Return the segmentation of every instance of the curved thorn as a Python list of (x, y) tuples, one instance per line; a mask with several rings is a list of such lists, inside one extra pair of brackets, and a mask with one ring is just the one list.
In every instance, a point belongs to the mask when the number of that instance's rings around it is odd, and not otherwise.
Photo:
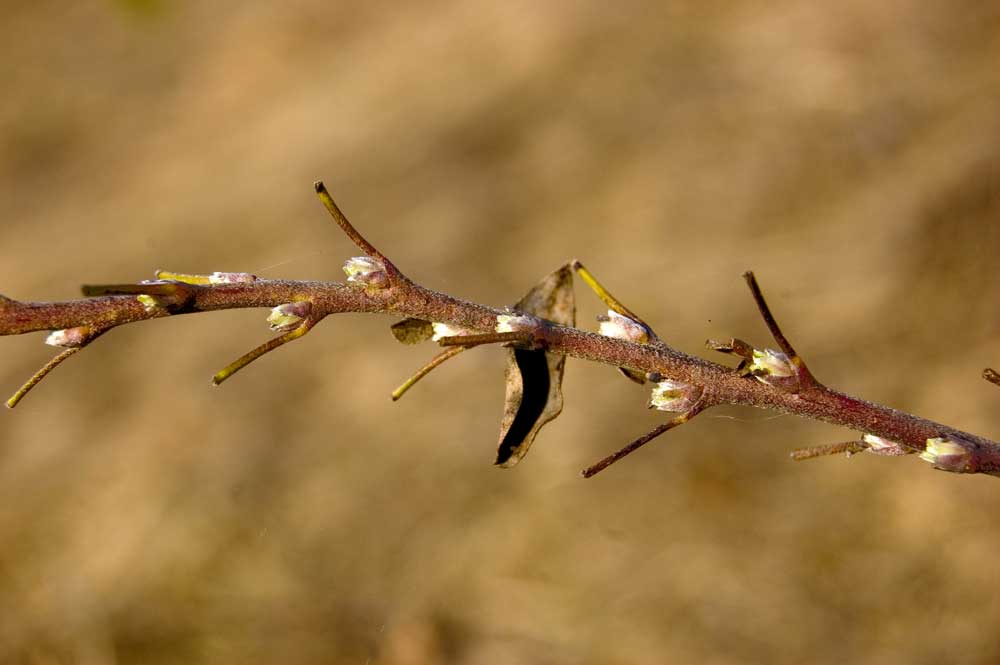
[(66, 348), (54, 357), (42, 367), (16, 392), (6, 401), (7, 408), (11, 409), (15, 407), (26, 395), (33, 388), (53, 370), (65, 360), (83, 348), (83, 346)]
[(366, 255), (378, 259), (383, 265), (389, 277), (402, 278), (402, 274), (389, 259), (364, 238), (349, 221), (339, 208), (322, 181), (315, 181), (314, 187), (317, 194), (326, 209), (343, 231)]
[(237, 372), (258, 358), (275, 349), (306, 334), (318, 321), (307, 319), (299, 327), (280, 336), (270, 340), (240, 357), (215, 374), (212, 379), (213, 385), (217, 386)]
[(590, 478), (662, 434), (689, 421), (699, 413), (704, 407), (697, 404), (688, 411), (661, 425), (612, 454), (583, 470), (580, 474), (585, 478)]
[(784, 352), (799, 371), (800, 379), (808, 383), (816, 383), (815, 379), (800, 356), (796, 352), (790, 342), (785, 336), (773, 315), (765, 299), (753, 272), (748, 270), (743, 276), (750, 289), (756, 305), (770, 332), (780, 348)]
[(397, 401), (411, 388), (419, 381), (434, 369), (442, 364), (449, 359), (457, 355), (469, 347), (461, 346), (453, 346), (446, 349), (432, 358), (429, 362), (419, 369), (402, 384), (391, 393), (391, 397), (392, 401)]

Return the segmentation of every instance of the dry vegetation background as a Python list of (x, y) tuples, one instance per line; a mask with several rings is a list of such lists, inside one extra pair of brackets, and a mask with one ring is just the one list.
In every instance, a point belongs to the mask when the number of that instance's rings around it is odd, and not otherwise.
[[(212, 2), (5, 2), (0, 25), (0, 292), (22, 300), (75, 298), (79, 283), (147, 279), (157, 267), (183, 271), (245, 270), (272, 277), (341, 279), (340, 264), (356, 251), (326, 217), (310, 186), (322, 177), (356, 225), (418, 282), (478, 301), (506, 305), (567, 258), (578, 257), (677, 348), (699, 354), (704, 338), (734, 335), (769, 343), (739, 275), (753, 266), (786, 330), (821, 379), (836, 387), (985, 435), (1000, 436), (1000, 391), (978, 378), (983, 366), (1000, 364), (1000, 13), (993, 2), (667, 3), (369, 2)], [(576, 472), (663, 418), (644, 409), (647, 394), (606, 368), (570, 361), (565, 384), (567, 411), (544, 429), (525, 463), (510, 472), (491, 468), (503, 393), (501, 353), (465, 353), (395, 405), (387, 393), (434, 351), (396, 345), (383, 317), (339, 316), (214, 390), (211, 373), (269, 336), (261, 310), (163, 320), (115, 331), (59, 370), (0, 424), (0, 663), (399, 663), (994, 663), (1000, 661), (1000, 481), (937, 473), (915, 458), (787, 461), (788, 449), (853, 436), (836, 428), (747, 409), (718, 409), (588, 482)], [(0, 340), (0, 384), (10, 392), (51, 354), (40, 334)], [(597, 302), (578, 289), (581, 326), (593, 325)]]

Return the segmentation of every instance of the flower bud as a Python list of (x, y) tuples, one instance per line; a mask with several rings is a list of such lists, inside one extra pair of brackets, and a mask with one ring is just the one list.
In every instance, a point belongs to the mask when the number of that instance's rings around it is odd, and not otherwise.
[(534, 326), (533, 318), (525, 315), (510, 315), (505, 314), (497, 316), (497, 321), (494, 332), (501, 333), (517, 332)]
[(432, 322), (432, 329), (433, 333), (431, 337), (432, 341), (438, 341), (443, 338), (455, 336), (465, 335), (469, 334), (469, 332), (461, 328), (453, 326), (449, 324), (437, 322)]
[(686, 383), (665, 379), (656, 383), (652, 391), (649, 407), (659, 410), (681, 413), (688, 412), (702, 394), (703, 388)]
[(886, 438), (867, 433), (862, 436), (862, 441), (865, 445), (868, 452), (878, 455), (885, 456), (895, 456), (908, 454), (912, 452), (897, 442), (886, 439)]
[(213, 272), (208, 277), (208, 283), (213, 284), (254, 283), (258, 278), (254, 275), (249, 273), (229, 272)]
[(599, 333), (605, 336), (641, 344), (646, 344), (649, 340), (649, 332), (645, 326), (630, 318), (609, 309), (606, 317), (599, 317), (600, 324)]
[(751, 359), (746, 368), (747, 372), (763, 383), (788, 391), (797, 391), (800, 383), (795, 365), (785, 353), (771, 349), (753, 349)]
[(966, 472), (972, 457), (971, 451), (953, 439), (946, 437), (936, 437), (926, 439), (926, 448), (920, 455), (921, 459), (930, 463), (939, 469), (955, 472)]
[(388, 278), (383, 264), (379, 261), (367, 256), (362, 257), (354, 257), (345, 262), (343, 269), (348, 278), (347, 281), (378, 289), (388, 287)]
[(88, 327), (84, 326), (52, 331), (45, 340), (45, 344), (52, 346), (66, 347), (69, 348), (82, 346), (87, 340), (90, 330)]
[(786, 354), (772, 349), (765, 349), (762, 351), (754, 348), (752, 360), (748, 368), (750, 372), (759, 377), (763, 376), (786, 377), (795, 375), (795, 369), (791, 361)]
[(271, 330), (278, 332), (288, 332), (299, 327), (304, 319), (308, 316), (311, 310), (311, 303), (308, 301), (296, 301), (298, 302), (287, 303), (273, 308), (267, 318)]

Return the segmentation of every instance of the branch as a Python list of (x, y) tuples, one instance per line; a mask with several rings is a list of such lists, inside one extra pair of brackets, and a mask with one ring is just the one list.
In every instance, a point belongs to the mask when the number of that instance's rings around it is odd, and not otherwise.
[[(430, 370), (467, 348), (498, 343), (512, 349), (508, 380), (508, 416), (502, 441), (507, 451), (497, 461), (508, 467), (521, 458), (540, 426), (558, 415), (562, 408), (561, 381), (563, 359), (568, 356), (621, 368), (632, 380), (655, 382), (650, 407), (679, 414), (583, 472), (587, 478), (704, 410), (722, 404), (746, 405), (784, 412), (852, 428), (862, 434), (857, 441), (808, 448), (792, 454), (798, 460), (835, 452), (898, 455), (916, 454), (943, 471), (1000, 475), (1000, 443), (832, 390), (816, 380), (779, 327), (752, 272), (745, 275), (752, 296), (779, 349), (758, 348), (739, 339), (708, 343), (709, 348), (737, 355), (741, 361), (735, 369), (682, 353), (665, 344), (644, 321), (618, 301), (577, 260), (551, 275), (512, 308), (499, 309), (462, 300), (416, 285), (352, 226), (321, 183), (315, 183), (316, 192), (330, 215), (365, 255), (345, 262), (346, 283), (260, 279), (248, 273), (214, 273), (200, 276), (157, 270), (154, 280), (125, 284), (84, 286), (85, 299), (60, 302), (20, 302), (0, 295), (0, 335), (52, 331), (46, 342), (64, 348), (6, 402), (11, 408), (62, 362), (117, 326), (155, 318), (239, 308), (272, 308), (267, 322), (280, 334), (236, 360), (213, 377), (216, 386), (259, 357), (305, 335), (328, 315), (345, 312), (384, 313), (408, 317), (392, 329), (404, 344), (433, 339), (447, 348), (392, 394), (395, 400)], [(575, 327), (570, 268), (578, 274), (610, 309), (597, 334)], [(1000, 385), (996, 371), (985, 370), (984, 378)]]

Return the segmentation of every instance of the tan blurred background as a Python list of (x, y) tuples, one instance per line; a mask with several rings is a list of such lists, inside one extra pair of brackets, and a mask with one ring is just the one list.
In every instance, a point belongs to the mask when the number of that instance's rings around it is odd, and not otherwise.
[[(578, 257), (677, 348), (699, 354), (704, 338), (735, 336), (769, 343), (739, 274), (754, 267), (785, 329), (821, 379), (838, 388), (995, 438), (1000, 435), (1000, 391), (978, 377), (983, 367), (1000, 364), (1000, 12), (993, 2), (680, 3), (372, 2), (50, 2), (3, 2), (0, 37), (0, 293), (20, 299), (71, 299), (81, 283), (151, 278), (153, 269), (252, 271), (267, 277), (341, 279), (341, 261), (357, 252), (326, 217), (310, 186), (322, 177), (354, 223), (418, 282), (481, 302), (506, 305), (567, 258)], [(57, 371), (0, 424), (0, 663), (518, 663), (996, 663), (1000, 657), (1000, 480), (936, 473), (918, 459), (839, 458), (794, 464), (789, 449), (853, 437), (830, 426), (748, 409), (717, 409), (588, 482), (577, 471), (663, 420), (644, 409), (647, 394), (605, 367), (569, 362), (565, 413), (544, 429), (528, 458), (513, 471), (492, 468), (503, 391), (501, 354), (487, 349), (462, 355), (394, 405), (388, 392), (435, 351), (395, 345), (384, 317), (339, 316), (215, 390), (208, 383), (213, 372), (269, 336), (262, 311), (237, 311), (160, 321), (117, 330)], [(36, 334), (0, 340), (0, 385), (10, 393), (53, 353)], [(578, 288), (580, 325), (594, 326), (597, 301)]]

